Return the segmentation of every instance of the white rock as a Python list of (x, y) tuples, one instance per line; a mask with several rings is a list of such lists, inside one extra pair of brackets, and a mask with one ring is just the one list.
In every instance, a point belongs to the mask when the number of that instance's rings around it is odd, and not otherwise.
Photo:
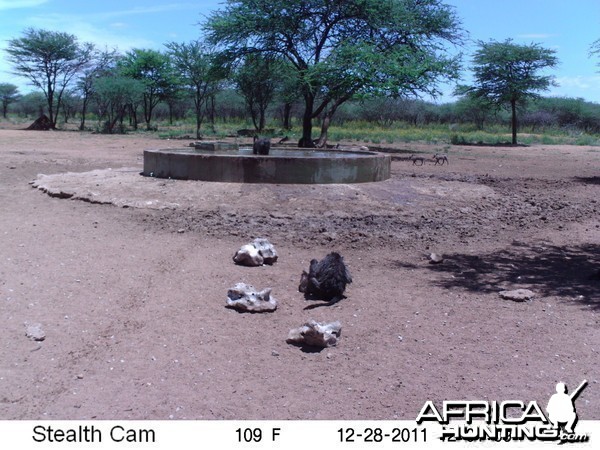
[(270, 265), (277, 261), (278, 257), (277, 253), (273, 245), (265, 238), (257, 238), (253, 241), (252, 245), (258, 250), (260, 254), (263, 258), (263, 263)]
[(26, 330), (26, 336), (31, 339), (35, 341), (41, 341), (45, 340), (46, 336), (46, 335), (42, 328), (41, 329), (41, 324), (37, 323), (30, 324), (26, 323), (25, 322)]
[(429, 260), (431, 264), (438, 264), (442, 262), (443, 262), (443, 257), (441, 254), (435, 253), (431, 253), (429, 256)]
[(501, 291), (499, 294), (501, 298), (521, 302), (526, 301), (535, 297), (535, 293), (530, 290), (526, 289), (517, 289), (515, 290), (505, 291)]
[(271, 296), (272, 288), (266, 288), (259, 292), (253, 286), (243, 283), (239, 283), (228, 290), (226, 303), (228, 307), (245, 312), (271, 312), (277, 309), (277, 300)]
[(260, 266), (264, 264), (272, 264), (277, 261), (278, 257), (277, 253), (273, 245), (266, 238), (256, 238), (253, 242), (242, 246), (234, 255), (233, 259), (237, 264), (249, 266)]
[(233, 258), (234, 262), (241, 265), (250, 266), (260, 266), (264, 264), (264, 259), (257, 248), (251, 244), (246, 244), (241, 247), (236, 253)]
[(311, 320), (298, 328), (290, 330), (287, 340), (287, 342), (292, 344), (313, 346), (325, 348), (337, 345), (337, 341), (341, 334), (341, 323), (337, 321), (329, 323), (319, 323), (313, 320)]

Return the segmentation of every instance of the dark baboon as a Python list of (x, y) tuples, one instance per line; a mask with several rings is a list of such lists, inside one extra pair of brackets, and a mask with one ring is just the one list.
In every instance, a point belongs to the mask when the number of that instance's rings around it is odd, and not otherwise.
[(352, 282), (351, 274), (345, 264), (342, 256), (336, 252), (332, 252), (326, 256), (323, 260), (319, 261), (315, 259), (311, 260), (308, 273), (303, 271), (299, 287), (299, 291), (304, 293), (307, 298), (311, 297), (324, 300), (335, 301), (342, 299), (347, 284)]
[(254, 138), (253, 147), (253, 154), (266, 155), (268, 155), (270, 150), (271, 143), (270, 139), (266, 138), (259, 138), (255, 134)]

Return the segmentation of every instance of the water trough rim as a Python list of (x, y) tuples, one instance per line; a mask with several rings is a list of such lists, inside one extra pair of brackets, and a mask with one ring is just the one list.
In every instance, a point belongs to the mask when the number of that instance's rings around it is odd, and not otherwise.
[[(285, 158), (312, 159), (353, 159), (362, 157), (379, 156), (388, 156), (387, 154), (380, 152), (368, 150), (318, 149), (305, 148), (275, 147), (271, 147), (271, 150), (281, 150), (285, 152), (291, 152), (295, 151), (321, 153), (318, 155), (305, 155), (301, 156), (293, 155), (274, 154), (264, 155), (241, 153), (237, 150), (198, 150), (191, 147), (171, 147), (169, 148), (153, 148), (145, 149), (144, 152), (160, 153), (167, 154), (186, 154), (200, 156), (211, 156), (231, 158), (266, 158), (270, 159)], [(334, 153), (338, 155), (342, 154), (345, 156), (328, 156), (324, 153)], [(251, 149), (251, 147), (246, 148)]]
[(249, 148), (243, 148), (241, 153), (237, 150), (206, 150), (200, 151), (187, 147), (173, 147), (169, 148), (144, 150), (144, 169), (142, 174), (147, 176), (188, 180), (252, 183), (285, 184), (316, 184), (355, 183), (383, 181), (389, 178), (391, 159), (389, 155), (360, 149), (356, 150), (328, 149), (300, 149), (283, 147), (281, 151), (267, 155), (254, 155)]

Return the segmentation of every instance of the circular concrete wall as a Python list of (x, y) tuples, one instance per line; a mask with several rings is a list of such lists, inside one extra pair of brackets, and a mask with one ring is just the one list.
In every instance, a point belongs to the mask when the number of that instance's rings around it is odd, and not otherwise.
[(176, 148), (144, 151), (144, 175), (165, 178), (207, 181), (254, 183), (299, 184), (353, 183), (381, 181), (390, 178), (391, 156), (367, 151), (356, 151), (313, 150), (281, 148), (271, 148), (270, 155), (253, 155), (251, 149), (241, 149), (237, 151), (218, 151), (196, 150), (188, 148)]

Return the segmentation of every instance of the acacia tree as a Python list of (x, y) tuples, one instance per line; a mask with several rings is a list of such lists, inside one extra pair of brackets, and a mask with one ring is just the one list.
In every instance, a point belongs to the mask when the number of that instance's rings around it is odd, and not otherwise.
[(299, 144), (306, 147), (314, 146), (312, 139), (312, 120), (324, 113), (321, 142), (327, 137), (322, 135), (336, 110), (342, 103), (356, 96), (397, 96), (419, 93), (436, 94), (434, 82), (443, 78), (456, 78), (458, 70), (458, 57), (449, 57), (444, 48), (444, 44), (461, 42), (462, 34), (453, 8), (438, 0), (308, 0), (300, 2), (292, 0), (229, 0), (224, 9), (213, 12), (203, 27), (208, 40), (221, 48), (229, 58), (236, 59), (248, 54), (259, 53), (275, 55), (287, 59), (295, 71), (304, 105), (302, 137)]
[(192, 91), (194, 103), (196, 119), (196, 138), (201, 139), (201, 128), (205, 115), (206, 106), (208, 101), (216, 92), (221, 75), (215, 64), (215, 52), (199, 41), (193, 41), (189, 43), (177, 43), (173, 42), (165, 45), (169, 50), (168, 54), (172, 62), (176, 72), (184, 87)]
[[(98, 115), (102, 123), (101, 131), (105, 133), (123, 132), (123, 119), (128, 109), (133, 104), (140, 102), (144, 94), (146, 87), (142, 81), (127, 77), (106, 75), (99, 78), (95, 81), (94, 95), (98, 108)], [(117, 124), (120, 126), (116, 129)]]
[(2, 106), (2, 114), (5, 119), (7, 116), (7, 112), (9, 104), (16, 102), (21, 97), (18, 91), (18, 87), (12, 84), (8, 83), (0, 83), (0, 102)]
[(238, 69), (234, 76), (234, 80), (237, 86), (238, 91), (241, 93), (245, 100), (247, 108), (250, 113), (255, 129), (259, 132), (264, 131), (266, 120), (266, 110), (273, 99), (279, 79), (278, 75), (278, 71), (279, 62), (271, 58), (258, 54), (250, 54), (245, 57), (243, 63)]
[(119, 60), (118, 65), (121, 75), (135, 79), (143, 82), (146, 88), (143, 97), (144, 118), (146, 123), (147, 129), (151, 129), (151, 122), (154, 110), (158, 103), (170, 96), (178, 83), (172, 66), (170, 60), (167, 55), (155, 50), (143, 49), (134, 49)]
[(56, 122), (64, 91), (78, 72), (87, 66), (91, 59), (94, 46), (90, 43), (79, 44), (76, 37), (67, 33), (29, 28), (24, 33), (24, 37), (9, 40), (7, 49), (8, 59), (13, 65), (15, 75), (25, 76), (33, 85), (39, 88), (44, 92), (48, 105), (49, 118), (53, 128), (57, 127)]
[(281, 109), (280, 107), (283, 130), (291, 130), (291, 120), (293, 104), (300, 98), (300, 94), (299, 83), (297, 77), (297, 73), (291, 64), (286, 60), (280, 60), (278, 67), (280, 81), (277, 86), (276, 93), (276, 97), (281, 103)]
[(92, 53), (92, 57), (90, 63), (82, 72), (82, 74), (77, 83), (77, 88), (81, 95), (81, 119), (79, 129), (83, 131), (85, 127), (86, 116), (90, 100), (95, 93), (95, 81), (101, 77), (108, 75), (110, 71), (114, 70), (118, 56), (117, 50), (106, 50), (100, 52), (95, 50)]
[(523, 105), (527, 100), (540, 97), (536, 92), (547, 90), (553, 83), (553, 76), (540, 74), (545, 69), (555, 67), (558, 63), (554, 50), (543, 48), (537, 44), (523, 45), (515, 44), (509, 39), (503, 42), (492, 41), (488, 42), (479, 42), (479, 47), (473, 58), (474, 85), (470, 86), (458, 86), (456, 93), (482, 99), (497, 107), (509, 107), (511, 112), (512, 144), (517, 145), (517, 105)]

